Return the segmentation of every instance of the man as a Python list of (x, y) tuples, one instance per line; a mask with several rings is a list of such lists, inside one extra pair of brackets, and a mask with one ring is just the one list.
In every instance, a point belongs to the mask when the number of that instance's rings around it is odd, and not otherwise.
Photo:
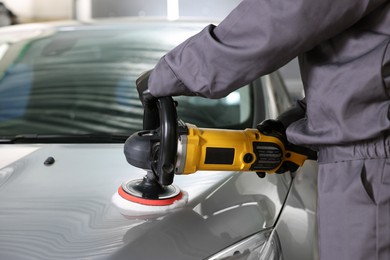
[(155, 97), (175, 95), (196, 95), (212, 98), (220, 98), (260, 76), (272, 72), (298, 56), (306, 98), (276, 120), (269, 120), (259, 125), (259, 129), (270, 128), (283, 132), (286, 127), (288, 140), (294, 144), (315, 147), (319, 153), (318, 214), (320, 253), (320, 260), (390, 260), (390, 122), (389, 118), (390, 90), (390, 2), (386, 0), (243, 0), (217, 27), (210, 25), (201, 32), (178, 46), (161, 59), (150, 75), (144, 75), (137, 81), (141, 98), (146, 105)]

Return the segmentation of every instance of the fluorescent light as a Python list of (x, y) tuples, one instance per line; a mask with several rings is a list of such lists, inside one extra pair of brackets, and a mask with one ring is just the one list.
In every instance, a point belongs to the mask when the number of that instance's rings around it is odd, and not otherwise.
[(179, 17), (179, 0), (167, 0), (167, 19), (170, 20), (177, 20)]

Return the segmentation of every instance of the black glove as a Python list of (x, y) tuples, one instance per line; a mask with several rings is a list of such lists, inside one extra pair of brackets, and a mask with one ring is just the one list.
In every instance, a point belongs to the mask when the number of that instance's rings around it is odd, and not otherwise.
[(276, 119), (267, 119), (257, 125), (257, 128), (260, 132), (261, 133), (265, 135), (276, 135), (286, 139), (286, 129), (282, 122)]
[[(294, 146), (288, 142), (287, 139), (286, 132), (286, 128), (280, 120), (268, 119), (257, 125), (257, 128), (262, 134), (276, 137), (282, 141), (285, 148), (286, 150), (289, 147)], [(284, 173), (289, 171), (291, 172), (295, 172), (299, 167), (298, 165), (289, 161), (284, 161), (277, 171), (275, 172), (279, 174)]]
[(143, 130), (152, 130), (157, 128), (160, 124), (159, 119), (159, 113), (157, 107), (157, 98), (153, 96), (150, 92), (148, 88), (148, 84), (150, 73), (151, 75), (151, 70), (149, 70), (140, 75), (140, 76), (136, 81), (137, 90), (139, 95), (139, 99), (140, 99), (142, 103), (144, 108), (143, 121)]
[(157, 98), (153, 96), (150, 92), (148, 88), (148, 84), (150, 73), (151, 75), (152, 70), (149, 70), (140, 75), (138, 79), (136, 81), (137, 90), (139, 95), (139, 99), (140, 99), (144, 107), (152, 108), (156, 106), (156, 104)]

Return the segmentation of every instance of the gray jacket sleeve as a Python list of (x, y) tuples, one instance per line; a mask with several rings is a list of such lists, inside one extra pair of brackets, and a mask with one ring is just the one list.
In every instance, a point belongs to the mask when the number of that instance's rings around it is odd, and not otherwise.
[(153, 96), (197, 95), (212, 98), (220, 98), (255, 79), (279, 68), (298, 55), (307, 51), (323, 41), (331, 38), (350, 27), (387, 0), (247, 0), (243, 0), (218, 26), (210, 25), (196, 35), (182, 43), (162, 58), (156, 66), (149, 78), (149, 88)]

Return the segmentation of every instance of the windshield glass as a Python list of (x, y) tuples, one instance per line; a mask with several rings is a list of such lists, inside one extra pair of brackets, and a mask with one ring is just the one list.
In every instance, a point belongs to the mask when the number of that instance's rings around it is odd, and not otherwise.
[[(135, 81), (142, 72), (152, 68), (165, 53), (181, 42), (201, 29), (202, 25), (175, 25), (153, 24), (145, 25), (137, 24), (133, 26), (119, 27), (98, 27), (94, 29), (64, 30), (30, 40), (26, 40), (8, 45), (0, 64), (0, 136), (11, 136), (21, 134), (51, 134), (130, 133), (141, 130), (143, 109), (135, 87)], [(251, 101), (249, 88), (245, 87), (220, 100), (212, 100), (195, 97), (176, 97), (179, 103), (178, 110), (179, 117), (184, 121), (202, 127), (235, 128), (243, 128), (251, 126)]]

